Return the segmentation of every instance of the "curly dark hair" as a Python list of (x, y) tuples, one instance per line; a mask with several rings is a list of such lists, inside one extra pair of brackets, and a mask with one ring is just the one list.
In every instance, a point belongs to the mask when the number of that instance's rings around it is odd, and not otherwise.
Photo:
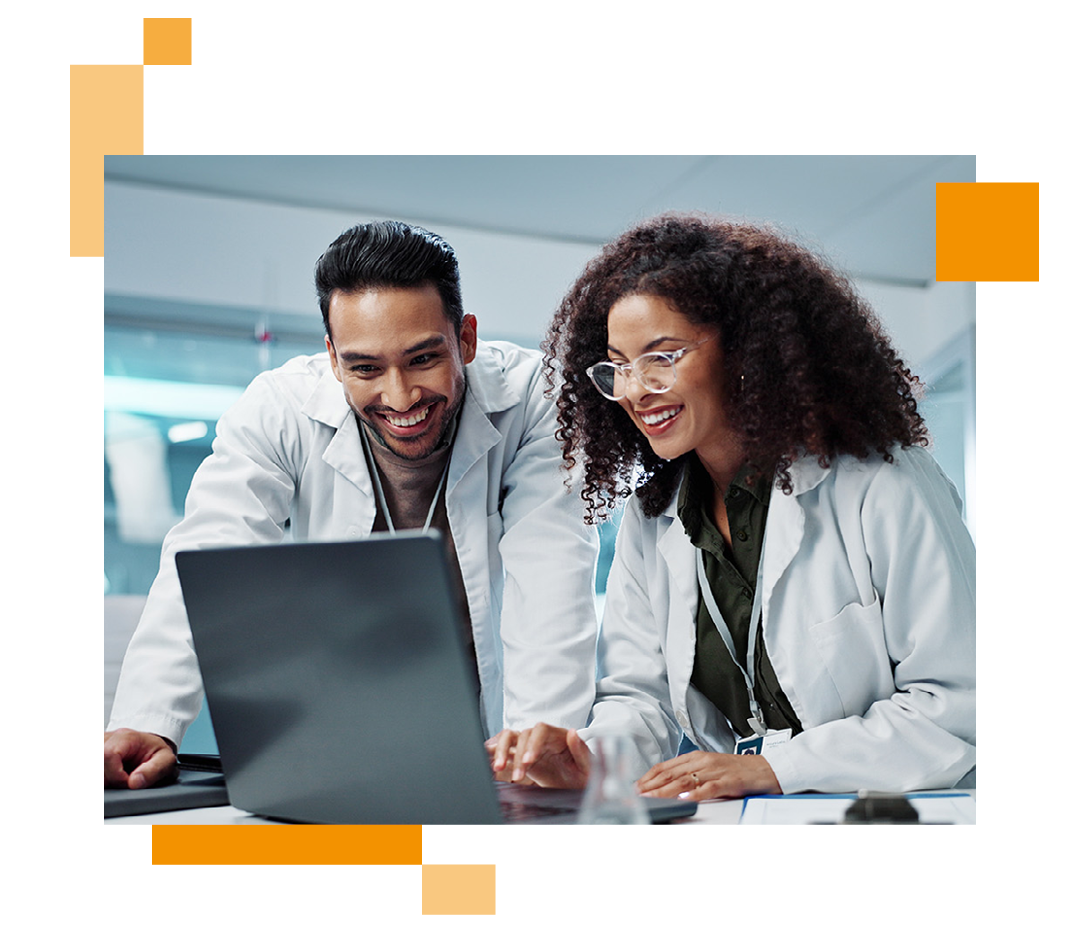
[(660, 459), (620, 405), (601, 396), (584, 373), (590, 365), (607, 357), (607, 314), (615, 302), (630, 294), (662, 297), (694, 323), (718, 329), (724, 360), (722, 373), (729, 421), (741, 433), (748, 460), (758, 475), (773, 471), (783, 492), (792, 492), (790, 465), (803, 454), (816, 455), (823, 467), (844, 453), (864, 460), (875, 452), (891, 463), (890, 449), (928, 443), (927, 430), (915, 401), (921, 385), (893, 348), (876, 317), (846, 278), (813, 253), (765, 228), (700, 215), (667, 213), (642, 223), (609, 244), (588, 265), (563, 300), (544, 340), (545, 366), (552, 392), (557, 391), (558, 435), (566, 468), (583, 465), (586, 522), (603, 521), (618, 503), (635, 491), (647, 516), (660, 514), (674, 494), (683, 461)]

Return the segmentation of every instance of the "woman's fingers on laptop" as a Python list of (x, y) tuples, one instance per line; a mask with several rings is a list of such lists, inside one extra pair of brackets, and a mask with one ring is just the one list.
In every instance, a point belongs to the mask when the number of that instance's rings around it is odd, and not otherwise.
[(171, 743), (158, 735), (126, 729), (118, 729), (104, 734), (104, 786), (109, 787), (126, 787), (136, 789), (152, 785), (175, 771), (176, 755)]

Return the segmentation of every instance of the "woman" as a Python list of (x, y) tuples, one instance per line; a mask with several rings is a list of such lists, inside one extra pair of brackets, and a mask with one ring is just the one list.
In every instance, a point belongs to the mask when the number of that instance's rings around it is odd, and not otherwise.
[[(701, 800), (773, 792), (919, 789), (973, 784), (975, 760), (974, 547), (962, 522), (958, 494), (925, 449), (927, 433), (913, 394), (918, 384), (849, 283), (807, 251), (762, 229), (696, 216), (666, 215), (640, 225), (603, 249), (562, 301), (546, 341), (549, 368), (559, 373), (559, 434), (566, 466), (583, 466), (588, 519), (595, 521), (630, 494), (617, 540), (600, 643), (601, 678), (589, 725), (580, 734), (542, 724), (523, 732), (505, 731), (488, 744), (496, 777), (553, 786), (583, 786), (590, 763), (589, 742), (605, 734), (630, 734), (640, 755), (641, 793)], [(676, 755), (683, 735), (701, 750)]]

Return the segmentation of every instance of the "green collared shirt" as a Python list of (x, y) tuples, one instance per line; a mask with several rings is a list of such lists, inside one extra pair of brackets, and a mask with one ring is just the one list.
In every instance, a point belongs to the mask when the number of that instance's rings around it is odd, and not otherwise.
[[(712, 489), (709, 476), (695, 457), (691, 457), (678, 494), (678, 514), (693, 545), (703, 551), (705, 572), (721, 614), (731, 632), (738, 659), (745, 667), (752, 607), (772, 485), (771, 474), (765, 474), (747, 487), (746, 477), (752, 472), (747, 464), (734, 477), (724, 496), (732, 545), (728, 546), (714, 523), (711, 510)], [(753, 734), (747, 722), (751, 712), (745, 681), (717, 629), (701, 596), (696, 616), (696, 648), (691, 683), (724, 714), (740, 737)], [(758, 627), (755, 651), (755, 694), (769, 729), (791, 728), (793, 735), (803, 730), (779, 684), (765, 648), (763, 624)]]

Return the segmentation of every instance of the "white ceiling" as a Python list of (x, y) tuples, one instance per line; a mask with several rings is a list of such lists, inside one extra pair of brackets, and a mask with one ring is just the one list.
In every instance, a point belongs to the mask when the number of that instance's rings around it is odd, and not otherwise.
[(974, 182), (975, 156), (139, 156), (106, 158), (106, 179), (297, 206), (332, 209), (597, 246), (640, 219), (667, 209), (700, 210), (771, 223), (823, 250), (842, 268), (861, 279), (922, 287), (934, 281), (935, 182)]

